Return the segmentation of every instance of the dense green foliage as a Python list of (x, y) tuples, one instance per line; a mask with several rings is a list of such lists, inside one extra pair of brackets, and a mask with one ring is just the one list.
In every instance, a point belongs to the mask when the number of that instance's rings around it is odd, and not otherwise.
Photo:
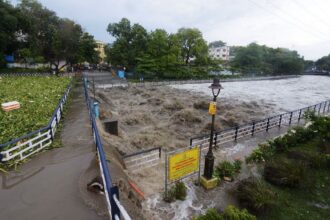
[[(31, 64), (48, 62), (55, 67), (56, 73), (63, 67), (85, 61), (94, 62), (98, 62), (98, 54), (94, 49), (96, 45), (93, 36), (83, 32), (82, 27), (71, 20), (67, 19), (59, 18), (56, 13), (44, 7), (35, 0), (23, 0), (15, 7), (7, 2), (0, 0), (0, 55), (1, 59), (0, 64), (4, 65), (3, 55), (14, 55), (16, 62), (18, 61)], [(65, 61), (61, 65), (60, 61)]]
[(52, 115), (71, 79), (67, 77), (8, 77), (0, 79), (0, 86), (1, 90), (0, 95), (0, 103), (12, 101), (18, 101), (22, 108), (7, 112), (0, 110), (0, 143), (4, 143), (43, 127), (46, 126)]
[(264, 45), (262, 46), (255, 43), (252, 43), (245, 47), (236, 47), (233, 53), (234, 53), (235, 57), (231, 62), (232, 67), (237, 69), (246, 74), (254, 74), (259, 75), (268, 74), (299, 74), (303, 71), (304, 67), (304, 61), (302, 57), (295, 51), (291, 51), (287, 49), (281, 48), (271, 48)]
[(193, 220), (256, 220), (256, 217), (251, 214), (245, 209), (239, 209), (234, 206), (230, 205), (226, 207), (223, 213), (219, 213), (216, 209), (212, 208), (208, 209), (206, 213), (206, 214), (193, 218)]
[(176, 200), (185, 200), (185, 199), (187, 195), (187, 189), (184, 183), (179, 181), (178, 181), (168, 190), (167, 195), (164, 195), (164, 201), (168, 202), (172, 202)]
[(239, 201), (241, 206), (248, 209), (249, 211), (253, 213), (258, 214), (266, 212), (274, 206), (276, 195), (269, 187), (268, 185), (261, 180), (251, 177), (246, 179), (239, 182), (237, 187), (234, 193), (237, 197)]
[(223, 179), (225, 177), (231, 178), (231, 180), (234, 176), (236, 174), (240, 172), (242, 161), (238, 160), (235, 160), (233, 163), (228, 161), (225, 161), (219, 162), (215, 169), (214, 175), (218, 177)]
[(128, 19), (124, 18), (119, 23), (109, 23), (107, 30), (116, 40), (106, 51), (109, 62), (117, 67), (126, 68), (131, 72), (137, 72), (145, 78), (198, 78), (205, 77), (208, 72), (209, 61), (207, 44), (199, 30), (194, 28), (180, 28), (176, 34), (168, 34), (165, 30), (157, 29), (149, 33), (139, 24), (131, 24)]
[(325, 56), (319, 59), (315, 62), (315, 64), (318, 70), (329, 71), (330, 71), (330, 55), (326, 56)]
[[(305, 127), (293, 128), (289, 133), (265, 144), (261, 145), (247, 158), (247, 162), (254, 162), (261, 163), (263, 170), (263, 176), (264, 180), (257, 180), (261, 182), (265, 181), (269, 182), (268, 188), (277, 195), (274, 203), (267, 212), (263, 212), (259, 213), (262, 219), (326, 219), (329, 215), (328, 208), (330, 204), (330, 175), (329, 171), (330, 167), (330, 117), (325, 117), (317, 116), (309, 112), (306, 116), (311, 122), (311, 126)], [(251, 211), (254, 209), (247, 207)], [(246, 185), (245, 182), (240, 185)]]

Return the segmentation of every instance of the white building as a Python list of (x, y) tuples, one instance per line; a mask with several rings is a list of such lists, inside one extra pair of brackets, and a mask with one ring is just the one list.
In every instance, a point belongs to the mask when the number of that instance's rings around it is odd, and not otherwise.
[(230, 59), (229, 55), (230, 57), (230, 47), (228, 46), (222, 46), (220, 47), (210, 47), (209, 50), (209, 54), (211, 58), (215, 59), (219, 59), (228, 61)]

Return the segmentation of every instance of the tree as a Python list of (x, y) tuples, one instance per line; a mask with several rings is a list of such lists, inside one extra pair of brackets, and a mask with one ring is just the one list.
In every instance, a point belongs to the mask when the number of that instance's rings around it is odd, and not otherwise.
[(209, 49), (211, 47), (219, 47), (226, 46), (226, 43), (220, 40), (218, 41), (214, 41), (210, 43), (209, 43), (208, 47), (209, 45)]
[[(81, 26), (68, 19), (60, 19), (59, 23), (59, 27), (55, 31), (54, 35), (52, 38), (52, 42), (50, 51), (52, 55), (49, 59), (50, 63), (55, 66), (56, 73), (58, 73), (60, 69), (70, 64), (71, 65), (75, 64), (79, 62), (80, 54), (80, 41), (82, 34), (82, 30)], [(61, 61), (65, 62), (60, 66)]]
[(206, 42), (203, 38), (202, 34), (198, 29), (192, 28), (183, 28), (179, 29), (177, 34), (179, 41), (181, 45), (181, 53), (182, 59), (185, 64), (187, 64), (192, 60), (190, 59), (195, 59), (196, 62), (201, 63), (207, 63), (208, 57), (208, 48)]
[(125, 66), (129, 69), (133, 69), (136, 67), (138, 59), (142, 57), (146, 51), (147, 47), (148, 35), (146, 30), (139, 24), (135, 24), (132, 26), (130, 22), (127, 18), (123, 18), (119, 23), (110, 23), (108, 26), (107, 31), (116, 39), (112, 45), (108, 50), (108, 55), (110, 60), (113, 65)]
[(149, 34), (148, 39), (147, 49), (143, 57), (139, 58), (138, 62), (137, 71), (145, 74), (147, 78), (150, 77), (164, 78), (164, 77), (169, 75), (170, 72), (179, 64), (180, 50), (180, 45), (178, 39), (173, 35), (169, 35), (165, 30), (157, 29)]
[(0, 66), (3, 66), (5, 62), (4, 61), (4, 56), (7, 54), (12, 54), (15, 50), (17, 47), (16, 32), (18, 31), (19, 27), (18, 13), (19, 13), (14, 7), (5, 1), (1, 0), (0, 1)]
[(86, 61), (93, 64), (99, 63), (100, 59), (98, 52), (95, 49), (97, 46), (93, 36), (85, 32), (81, 37), (80, 42), (80, 61)]
[(231, 63), (231, 67), (237, 69), (241, 70), (245, 74), (300, 74), (303, 70), (304, 64), (303, 60), (300, 56), (296, 51), (291, 51), (287, 49), (283, 48), (270, 48), (264, 45), (262, 46), (256, 43), (252, 43), (245, 47), (235, 47), (235, 56)]
[(32, 57), (38, 56), (42, 56), (48, 62), (53, 59), (54, 55), (52, 48), (54, 37), (57, 30), (60, 26), (60, 19), (56, 16), (55, 12), (49, 10), (36, 1), (32, 0), (22, 0), (20, 4), (16, 7), (21, 11), (22, 18), (25, 22), (22, 26), (22, 34), (25, 39), (25, 43), (24, 47), (29, 49)]
[(330, 71), (330, 53), (328, 56), (324, 56), (316, 61), (315, 63), (317, 70), (324, 71)]

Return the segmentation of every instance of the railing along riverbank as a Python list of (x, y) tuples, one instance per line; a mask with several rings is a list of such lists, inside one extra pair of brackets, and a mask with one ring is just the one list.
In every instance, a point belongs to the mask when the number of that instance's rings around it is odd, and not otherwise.
[(15, 160), (20, 161), (40, 151), (50, 145), (53, 141), (56, 132), (63, 114), (63, 109), (72, 86), (72, 80), (71, 82), (62, 96), (48, 124), (44, 127), (34, 131), (25, 135), (3, 144), (0, 144), (0, 162), (7, 162), (11, 160)]
[[(153, 86), (159, 86), (172, 85), (189, 84), (193, 84), (212, 83), (214, 78), (210, 79), (212, 78), (204, 80), (173, 80), (155, 81), (147, 82), (149, 81), (143, 82), (128, 82), (128, 86), (144, 87), (144, 86), (148, 87)], [(231, 82), (248, 81), (252, 81), (269, 80), (284, 79), (295, 78), (301, 75), (288, 75), (286, 76), (279, 76), (259, 77), (252, 77), (240, 78), (236, 78), (220, 79), (221, 82)]]
[[(96, 74), (94, 76), (92, 73), (87, 76), (90, 82), (94, 81), (96, 88), (104, 89), (116, 87), (149, 87), (162, 86), (173, 85), (192, 84), (213, 83), (213, 78), (208, 79), (194, 80), (195, 79), (187, 80), (171, 80), (151, 81), (131, 82), (129, 81), (116, 79), (111, 75), (106, 75), (104, 74), (100, 76)], [(301, 75), (284, 75), (282, 76), (257, 77), (234, 78), (222, 79), (221, 78), (221, 82), (232, 82), (249, 81), (272, 80), (283, 79), (287, 79), (299, 77)]]
[(88, 82), (87, 78), (84, 78), (84, 90), (86, 102), (89, 113), (91, 123), (92, 127), (92, 131), (97, 152), (100, 170), (102, 178), (106, 200), (107, 207), (110, 219), (117, 220), (121, 219), (120, 214), (122, 215), (123, 219), (127, 220), (131, 219), (127, 213), (125, 209), (121, 204), (119, 200), (119, 191), (117, 186), (113, 186), (112, 182), (111, 173), (110, 173), (103, 146), (101, 138), (99, 134), (96, 122), (95, 114), (93, 108), (94, 101), (89, 97), (88, 88)]
[[(262, 132), (267, 132), (271, 129), (276, 128), (281, 128), (281, 126), (290, 126), (294, 124), (299, 124), (304, 118), (304, 114), (309, 111), (311, 111), (318, 115), (327, 114), (330, 112), (330, 100), (303, 108), (293, 111), (269, 117), (265, 119), (249, 123), (231, 128), (224, 130), (215, 132), (213, 139), (214, 147), (218, 147), (222, 144), (229, 142), (236, 141), (241, 138), (248, 136), (254, 136), (254, 134)], [(204, 150), (208, 148), (210, 141), (210, 134), (206, 134), (198, 136), (192, 137), (190, 140), (190, 146), (200, 145), (202, 150)]]

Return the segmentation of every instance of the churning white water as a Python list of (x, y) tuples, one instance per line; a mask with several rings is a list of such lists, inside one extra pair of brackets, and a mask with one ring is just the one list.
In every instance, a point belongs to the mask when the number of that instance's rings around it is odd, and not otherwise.
[[(277, 114), (284, 111), (291, 111), (321, 102), (330, 99), (330, 76), (302, 76), (300, 77), (287, 79), (277, 80), (230, 82), (225, 82), (221, 83), (224, 88), (221, 92), (219, 98), (228, 101), (232, 100), (247, 101), (255, 101), (259, 103), (274, 104), (276, 112), (273, 114)], [(179, 89), (183, 89), (188, 91), (201, 93), (204, 95), (212, 96), (209, 87), (208, 89), (209, 84), (188, 84), (184, 85), (173, 85), (172, 87)]]
[(187, 190), (187, 196), (184, 201), (176, 200), (175, 202), (169, 203), (164, 202), (162, 196), (159, 194), (147, 199), (146, 203), (148, 207), (148, 210), (152, 211), (156, 214), (155, 218), (160, 219), (168, 219), (187, 220), (191, 219), (191, 216), (197, 215), (201, 213), (204, 208), (202, 204), (198, 204), (198, 199), (195, 191), (195, 187), (191, 181), (186, 182)]

